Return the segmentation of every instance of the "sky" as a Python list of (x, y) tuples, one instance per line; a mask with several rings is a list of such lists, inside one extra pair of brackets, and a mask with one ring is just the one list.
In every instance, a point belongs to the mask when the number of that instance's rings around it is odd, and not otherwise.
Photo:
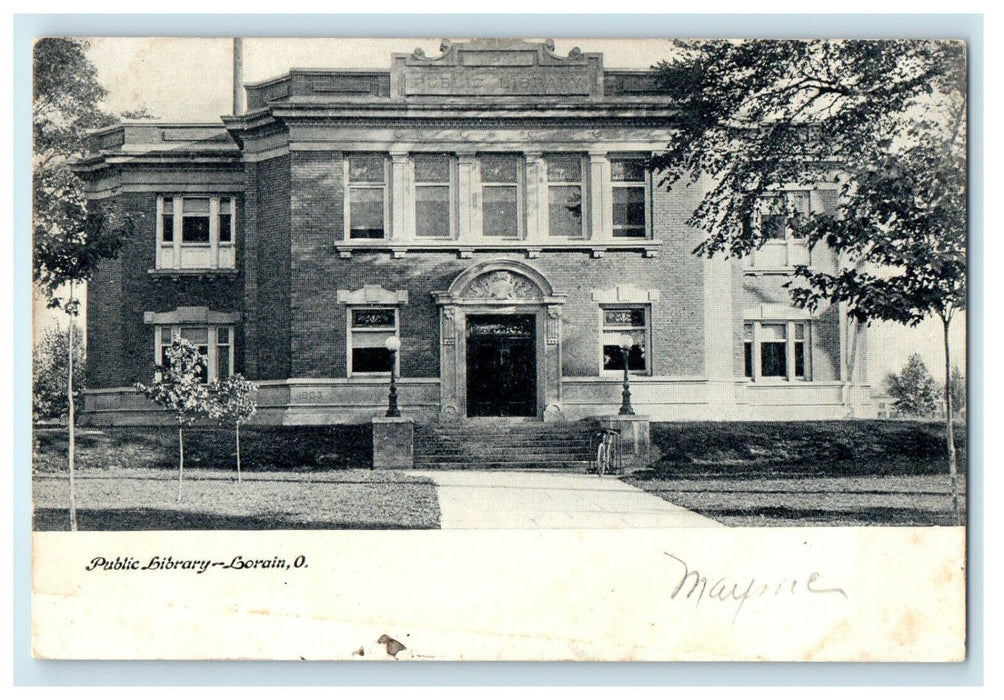
[[(225, 38), (91, 38), (89, 55), (98, 72), (98, 79), (109, 92), (104, 108), (115, 113), (143, 108), (161, 120), (218, 123), (221, 115), (232, 113), (232, 40)], [(440, 39), (301, 39), (249, 38), (244, 40), (244, 83), (258, 82), (282, 75), (292, 68), (389, 68), (392, 52), (409, 53), (419, 46), (429, 56), (439, 55)], [(911, 330), (892, 324), (874, 324), (870, 330), (870, 359), (872, 379), (876, 382), (888, 373), (900, 370), (912, 353), (919, 351), (935, 378), (944, 379), (944, 357), (941, 322), (934, 318)], [(606, 68), (646, 68), (671, 54), (671, 42), (663, 39), (629, 40), (555, 39), (556, 53), (563, 55), (576, 45), (585, 52), (602, 51)], [(963, 313), (953, 323), (951, 338), (953, 363), (965, 368), (966, 317)], [(39, 313), (38, 322), (51, 325), (53, 316), (49, 313)]]

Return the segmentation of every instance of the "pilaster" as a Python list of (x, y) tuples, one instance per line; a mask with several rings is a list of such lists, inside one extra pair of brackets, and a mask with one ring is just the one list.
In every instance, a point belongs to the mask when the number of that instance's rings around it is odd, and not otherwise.
[(460, 152), (458, 156), (458, 235), (461, 240), (470, 240), (480, 237), (481, 231), (480, 188), (480, 181), (477, 158), (475, 152)]
[(705, 341), (705, 375), (708, 379), (708, 401), (716, 412), (724, 418), (731, 418), (735, 413), (734, 362), (734, 345), (737, 341), (733, 330), (732, 273), (732, 260), (723, 256), (717, 256), (704, 261), (704, 319)]
[(391, 162), (391, 188), (390, 199), (391, 221), (391, 239), (397, 241), (411, 241), (414, 237), (414, 202), (413, 187), (411, 180), (411, 164), (407, 151), (393, 150), (390, 152)]
[(547, 189), (545, 184), (546, 168), (542, 151), (524, 151), (526, 166), (526, 241), (533, 243), (542, 243), (546, 240), (547, 228)]
[(610, 190), (610, 165), (606, 150), (594, 149), (589, 149), (587, 154), (589, 163), (589, 197), (590, 205), (589, 238), (594, 241), (604, 242), (612, 240), (613, 219), (612, 214), (612, 198)]

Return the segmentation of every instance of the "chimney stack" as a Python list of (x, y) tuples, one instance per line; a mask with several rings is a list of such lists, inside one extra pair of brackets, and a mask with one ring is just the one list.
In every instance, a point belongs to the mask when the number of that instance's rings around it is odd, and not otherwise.
[(233, 38), (233, 115), (240, 115), (244, 113), (243, 66), (243, 47), (241, 38)]

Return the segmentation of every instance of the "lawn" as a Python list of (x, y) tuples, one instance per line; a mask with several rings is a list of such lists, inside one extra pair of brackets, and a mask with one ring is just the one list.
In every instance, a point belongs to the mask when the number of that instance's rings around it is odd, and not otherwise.
[[(78, 526), (82, 530), (169, 530), (422, 529), (436, 529), (439, 525), (439, 509), (435, 486), (429, 480), (391, 472), (352, 469), (335, 472), (301, 474), (270, 472), (249, 474), (238, 484), (233, 473), (214, 470), (187, 470), (179, 503), (177, 472), (126, 468), (105, 470), (82, 470), (77, 481)], [(34, 530), (69, 530), (69, 488), (66, 474), (35, 474), (33, 481)]]
[[(366, 443), (356, 425), (325, 428), (251, 428), (242, 437), (243, 483), (237, 483), (233, 459), (232, 434), (225, 430), (195, 429), (186, 431), (186, 466), (182, 497), (178, 503), (177, 432), (167, 428), (123, 428), (79, 431), (77, 458), (78, 527), (82, 530), (301, 529), (427, 529), (439, 527), (439, 508), (435, 485), (430, 480), (396, 472), (376, 471), (367, 468)], [(35, 432), (33, 463), (34, 530), (66, 530), (69, 526), (65, 431), (43, 430)]]
[[(861, 526), (865, 525), (920, 526), (954, 524), (950, 482), (944, 457), (943, 426), (935, 423), (895, 421), (823, 421), (791, 423), (721, 423), (653, 424), (652, 439), (661, 454), (660, 461), (623, 479), (659, 497), (731, 526)], [(964, 518), (966, 457), (964, 427), (959, 428), (957, 441), (960, 495)]]

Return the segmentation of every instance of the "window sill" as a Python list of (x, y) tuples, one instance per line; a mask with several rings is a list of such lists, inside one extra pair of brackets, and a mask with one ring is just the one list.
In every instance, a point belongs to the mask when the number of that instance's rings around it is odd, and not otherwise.
[(602, 257), (608, 251), (639, 251), (645, 257), (657, 257), (662, 241), (647, 239), (619, 239), (599, 241), (587, 240), (549, 240), (541, 241), (513, 240), (485, 240), (472, 243), (465, 243), (454, 240), (434, 241), (422, 240), (402, 241), (369, 239), (359, 240), (337, 241), (333, 246), (341, 258), (350, 259), (355, 252), (388, 252), (395, 258), (402, 258), (413, 252), (447, 252), (456, 254), (460, 258), (470, 258), (474, 251), (509, 251), (522, 252), (529, 258), (537, 258), (542, 251), (586, 251), (594, 258)]
[(222, 276), (236, 276), (237, 272), (236, 268), (151, 268), (146, 271), (152, 277), (177, 279), (181, 277)]
[[(788, 277), (794, 273), (796, 266), (764, 267), (759, 267), (744, 265), (743, 270), (743, 274), (747, 276), (787, 275)], [(811, 268), (811, 264), (806, 266)]]

